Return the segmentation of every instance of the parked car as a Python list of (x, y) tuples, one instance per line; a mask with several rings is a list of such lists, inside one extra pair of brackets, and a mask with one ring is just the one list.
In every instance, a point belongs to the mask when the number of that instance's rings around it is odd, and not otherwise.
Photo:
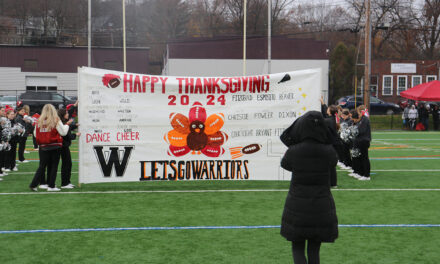
[(76, 102), (60, 94), (55, 92), (45, 92), (27, 91), (20, 95), (19, 98), (20, 105), (29, 105), (31, 114), (36, 113), (40, 113), (44, 105), (49, 103), (54, 105), (56, 109), (65, 107), (70, 104), (74, 104)]
[(18, 97), (14, 96), (5, 95), (0, 97), (0, 105), (3, 107), (7, 105), (11, 106), (11, 107), (15, 108), (17, 103), (17, 98)]
[[(370, 108), (369, 110), (370, 114), (396, 114), (401, 112), (403, 110), (397, 104), (385, 102), (381, 100), (376, 97), (371, 96), (370, 99)], [(336, 104), (339, 105), (344, 108), (353, 109), (355, 106), (355, 96), (351, 95), (353, 96), (346, 96), (341, 98), (337, 100)], [(356, 96), (356, 106), (362, 105), (363, 103), (363, 97), (361, 96)]]

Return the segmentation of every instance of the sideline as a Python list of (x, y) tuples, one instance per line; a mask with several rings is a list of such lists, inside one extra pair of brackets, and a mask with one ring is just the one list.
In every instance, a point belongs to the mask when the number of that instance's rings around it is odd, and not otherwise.
[[(12, 234), (35, 233), (47, 233), (70, 232), (80, 232), (113, 231), (153, 231), (186, 230), (214, 230), (237, 229), (265, 229), (280, 228), (280, 225), (267, 225), (263, 226), (209, 226), (167, 227), (133, 227), (111, 228), (95, 228), (73, 229), (48, 229), (26, 230), (0, 230), (0, 234)], [(383, 224), (361, 225), (362, 224), (346, 225), (340, 224), (339, 227), (346, 228), (400, 228), (404, 227), (407, 228), (411, 227), (424, 228), (440, 227), (440, 224)]]
[[(29, 192), (2, 193), (0, 193), (0, 196), (15, 195), (63, 195), (86, 194), (121, 194), (144, 193), (216, 193), (239, 192), (288, 192), (288, 189), (246, 189), (242, 190), (166, 190), (132, 191), (95, 191), (73, 192), (62, 192), (64, 191), (56, 192), (49, 192), (42, 190), (43, 191), (33, 192), (29, 191)], [(332, 189), (332, 191), (440, 191), (440, 189), (427, 189), (429, 188), (421, 189), (398, 189), (386, 188), (378, 189), (380, 188), (372, 189), (344, 189)]]

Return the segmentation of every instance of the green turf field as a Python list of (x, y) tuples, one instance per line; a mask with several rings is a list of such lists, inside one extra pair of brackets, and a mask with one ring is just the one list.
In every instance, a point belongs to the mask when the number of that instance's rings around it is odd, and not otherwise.
[[(30, 192), (28, 186), (37, 167), (37, 153), (33, 150), (28, 140), (28, 150), (32, 153), (24, 155), (33, 162), (18, 165), (19, 171), (10, 173), (0, 181), (0, 263), (292, 263), (290, 244), (279, 235), (280, 219), (289, 182), (264, 181), (252, 182), (205, 181), (199, 182), (150, 182), (87, 184), (75, 189), (52, 193), (41, 190), (37, 193)], [(338, 171), (338, 189), (333, 189), (340, 226), (340, 237), (332, 244), (323, 244), (321, 251), (321, 263), (329, 264), (413, 263), (440, 264), (440, 132), (374, 132), (370, 155), (372, 170), (371, 181), (359, 181), (348, 176), (346, 172)], [(73, 182), (76, 186), (78, 177), (77, 148), (76, 142), (72, 147), (74, 161)], [(198, 227), (198, 229), (182, 229), (182, 227)], [(31, 230), (47, 230), (32, 234)], [(167, 230), (157, 230), (157, 227), (167, 227)], [(109, 228), (98, 232), (99, 228)], [(4, 231), (24, 231), (12, 233)], [(59, 187), (60, 179), (59, 175), (57, 181)], [(244, 228), (252, 226), (261, 228)]]

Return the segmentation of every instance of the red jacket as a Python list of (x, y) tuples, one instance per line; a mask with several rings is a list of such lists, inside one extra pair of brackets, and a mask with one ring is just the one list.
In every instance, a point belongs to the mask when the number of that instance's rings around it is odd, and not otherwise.
[(49, 130), (48, 129), (44, 127), (40, 128), (37, 123), (35, 130), (36, 128), (36, 138), (37, 144), (43, 149), (48, 148), (52, 148), (62, 147), (62, 144), (63, 140), (61, 136), (58, 132), (56, 128)]

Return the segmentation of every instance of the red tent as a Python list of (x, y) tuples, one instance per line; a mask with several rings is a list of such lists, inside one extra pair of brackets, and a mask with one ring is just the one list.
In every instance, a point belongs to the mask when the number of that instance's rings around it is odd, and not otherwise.
[(421, 84), (409, 89), (406, 91), (400, 93), (400, 96), (417, 101), (440, 101), (440, 81), (436, 80), (430, 82)]

